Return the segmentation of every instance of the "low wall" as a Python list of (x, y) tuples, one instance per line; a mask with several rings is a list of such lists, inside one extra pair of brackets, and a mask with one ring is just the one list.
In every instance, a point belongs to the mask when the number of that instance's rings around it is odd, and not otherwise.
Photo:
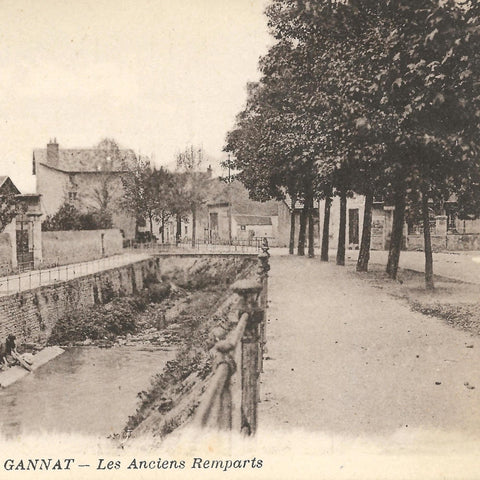
[(110, 229), (106, 230), (57, 231), (42, 232), (42, 240), (43, 266), (61, 265), (82, 262), (97, 259), (103, 256), (116, 254), (122, 252), (123, 242), (123, 238), (119, 229)]
[[(424, 238), (422, 233), (418, 235), (408, 235), (406, 241), (406, 250), (420, 251), (424, 251)], [(447, 250), (447, 239), (445, 235), (431, 235), (432, 250), (435, 252), (439, 252)]]
[(8, 275), (12, 269), (12, 249), (10, 235), (9, 233), (4, 232), (0, 234), (0, 276)]
[(447, 250), (453, 251), (460, 250), (480, 250), (480, 234), (476, 233), (477, 234), (451, 234), (447, 235)]
[(116, 295), (127, 295), (143, 288), (143, 281), (148, 275), (159, 274), (159, 259), (148, 259), (142, 261), (64, 282), (58, 284), (50, 285), (8, 296), (0, 297), (0, 342), (4, 342), (6, 337), (10, 333), (15, 333), (19, 343), (26, 342), (45, 342), (57, 320), (67, 315), (74, 309), (84, 306), (90, 306), (104, 301), (107, 296)]
[[(452, 251), (469, 251), (480, 250), (480, 234), (449, 234), (445, 235), (431, 235), (432, 245), (433, 252)], [(424, 243), (423, 234), (421, 235), (408, 235), (406, 249), (409, 250), (424, 251)]]

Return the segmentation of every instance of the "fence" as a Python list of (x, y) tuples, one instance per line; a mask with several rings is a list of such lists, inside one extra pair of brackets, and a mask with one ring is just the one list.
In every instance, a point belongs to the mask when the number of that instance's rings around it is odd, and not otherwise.
[(259, 259), (258, 279), (237, 281), (231, 289), (239, 295), (238, 316), (238, 323), (225, 339), (218, 340), (214, 348), (216, 356), (214, 367), (214, 371), (194, 418), (194, 425), (201, 428), (211, 428), (223, 430), (237, 430), (246, 435), (254, 435), (257, 429), (257, 407), (259, 399), (259, 377), (262, 370), (263, 353), (266, 340), (266, 319), (268, 271), (268, 247), (264, 247)]
[(101, 271), (109, 268), (113, 268), (127, 263), (126, 256), (111, 256), (96, 260), (68, 265), (58, 266), (49, 269), (29, 271), (22, 274), (20, 268), (18, 274), (0, 278), (0, 295), (6, 295), (62, 281), (67, 281), (74, 278), (87, 275)]
[(125, 246), (127, 248), (138, 250), (138, 249), (155, 251), (156, 252), (187, 252), (210, 253), (255, 253), (260, 251), (264, 240), (258, 236), (249, 240), (233, 239), (232, 242), (224, 241), (220, 241), (210, 242), (206, 240), (197, 239), (192, 246), (191, 240), (183, 240), (178, 243), (163, 243), (151, 242), (147, 243), (133, 242), (127, 242)]

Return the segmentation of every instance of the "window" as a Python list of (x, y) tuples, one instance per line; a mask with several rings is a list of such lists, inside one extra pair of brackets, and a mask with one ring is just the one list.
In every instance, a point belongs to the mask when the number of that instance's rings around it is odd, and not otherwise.
[(77, 192), (68, 192), (68, 198), (70, 202), (74, 202), (73, 201), (77, 200)]
[(188, 233), (188, 226), (185, 226), (185, 235), (189, 234)]
[(246, 230), (246, 225), (241, 225), (241, 230), (244, 231)]

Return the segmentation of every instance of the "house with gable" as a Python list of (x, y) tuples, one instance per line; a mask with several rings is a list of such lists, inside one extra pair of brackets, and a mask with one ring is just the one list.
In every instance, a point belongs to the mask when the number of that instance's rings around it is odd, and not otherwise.
[(212, 193), (207, 204), (208, 214), (208, 230), (205, 235), (213, 244), (217, 241), (226, 242), (231, 236), (231, 240), (248, 240), (266, 237), (272, 245), (277, 245), (278, 216), (279, 202), (272, 200), (264, 202), (260, 202), (250, 199), (247, 189), (240, 182), (235, 180), (230, 183), (226, 183), (220, 179), (214, 179), (215, 184), (212, 189)]
[(60, 148), (56, 139), (47, 143), (46, 148), (33, 150), (33, 174), (36, 178), (36, 185), (37, 193), (41, 195), (42, 210), (45, 216), (54, 215), (64, 203), (69, 203), (84, 211), (108, 206), (112, 213), (113, 226), (121, 230), (126, 240), (135, 238), (136, 219), (132, 215), (120, 208), (119, 201), (123, 192), (123, 186), (121, 178), (127, 171), (125, 166), (132, 164), (136, 159), (134, 151), (130, 149), (120, 149), (112, 154), (112, 149), (94, 148), (82, 148), (68, 149)]

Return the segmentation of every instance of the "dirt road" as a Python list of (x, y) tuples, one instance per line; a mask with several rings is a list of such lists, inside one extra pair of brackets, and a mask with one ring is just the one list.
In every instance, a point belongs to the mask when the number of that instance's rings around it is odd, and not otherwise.
[(298, 429), (326, 434), (375, 439), (404, 437), (410, 432), (436, 432), (434, 436), (439, 442), (450, 435), (480, 439), (480, 339), (447, 326), (440, 320), (410, 311), (407, 305), (366, 283), (349, 269), (298, 257), (271, 257), (270, 299), (267, 360), (265, 361), (259, 415), (260, 430), (267, 431), (271, 428)]

